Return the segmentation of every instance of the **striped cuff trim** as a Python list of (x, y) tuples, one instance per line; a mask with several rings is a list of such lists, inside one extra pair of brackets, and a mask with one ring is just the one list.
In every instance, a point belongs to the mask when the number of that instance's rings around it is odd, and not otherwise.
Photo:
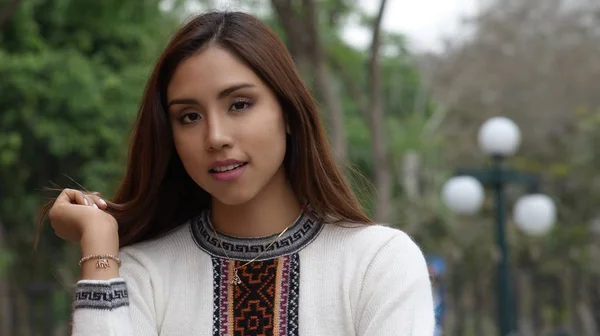
[(74, 309), (91, 309), (110, 310), (129, 305), (129, 300), (127, 287), (125, 281), (117, 281), (119, 282), (103, 283), (91, 283), (81, 282), (77, 284), (73, 305)]

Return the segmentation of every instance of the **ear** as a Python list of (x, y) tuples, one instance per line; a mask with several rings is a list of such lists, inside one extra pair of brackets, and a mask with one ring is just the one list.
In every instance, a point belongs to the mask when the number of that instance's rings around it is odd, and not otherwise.
[(285, 125), (287, 135), (291, 135), (291, 129), (289, 123), (289, 117), (287, 113), (283, 113), (283, 117)]

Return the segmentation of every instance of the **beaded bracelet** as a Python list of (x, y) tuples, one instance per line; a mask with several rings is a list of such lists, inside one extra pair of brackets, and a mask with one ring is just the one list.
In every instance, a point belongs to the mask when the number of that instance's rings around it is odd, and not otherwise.
[(109, 254), (98, 254), (96, 255), (92, 255), (86, 256), (80, 259), (79, 263), (79, 267), (80, 266), (85, 262), (92, 259), (97, 259), (96, 266), (98, 268), (109, 268), (110, 266), (108, 259), (111, 259), (117, 262), (118, 266), (121, 266), (121, 260), (117, 257), (113, 255)]

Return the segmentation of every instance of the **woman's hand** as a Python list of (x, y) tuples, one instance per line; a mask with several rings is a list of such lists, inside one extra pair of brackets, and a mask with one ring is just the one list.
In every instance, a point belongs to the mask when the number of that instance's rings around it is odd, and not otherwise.
[[(83, 256), (106, 254), (117, 255), (119, 247), (118, 226), (116, 219), (106, 212), (107, 204), (97, 193), (84, 193), (80, 191), (71, 189), (64, 189), (55, 201), (49, 213), (51, 224), (56, 234), (61, 238), (80, 245)], [(118, 266), (112, 258), (109, 262), (110, 268), (98, 268), (92, 260), (82, 263), (82, 278), (101, 280), (113, 279), (119, 277)]]
[(78, 190), (68, 189), (64, 189), (57, 198), (49, 213), (51, 224), (57, 236), (73, 243), (80, 244), (83, 237), (94, 235), (106, 235), (117, 234), (117, 223), (114, 217), (104, 211), (107, 207), (106, 202), (99, 197), (97, 193), (91, 193), (87, 194)]

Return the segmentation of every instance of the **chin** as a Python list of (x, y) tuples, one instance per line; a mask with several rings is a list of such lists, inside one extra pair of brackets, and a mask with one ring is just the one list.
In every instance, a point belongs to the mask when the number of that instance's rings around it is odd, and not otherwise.
[(250, 201), (255, 197), (255, 193), (248, 192), (237, 190), (230, 192), (222, 193), (218, 193), (212, 194), (213, 199), (225, 205), (231, 206), (235, 206), (242, 205)]

